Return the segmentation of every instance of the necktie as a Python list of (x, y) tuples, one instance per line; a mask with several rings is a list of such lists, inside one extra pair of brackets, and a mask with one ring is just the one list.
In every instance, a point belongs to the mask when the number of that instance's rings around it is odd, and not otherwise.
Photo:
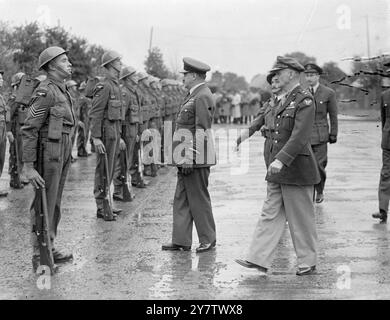
[(314, 98), (314, 88), (312, 87), (310, 87), (310, 91)]

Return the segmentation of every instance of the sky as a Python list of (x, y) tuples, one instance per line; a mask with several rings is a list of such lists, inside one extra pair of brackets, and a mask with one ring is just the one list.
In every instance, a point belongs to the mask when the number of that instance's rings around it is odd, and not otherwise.
[(153, 27), (152, 46), (157, 46), (161, 49), (166, 64), (173, 72), (182, 68), (182, 57), (189, 56), (211, 65), (212, 71), (231, 72), (244, 76), (248, 82), (257, 74), (265, 74), (272, 66), (278, 55), (299, 51), (315, 57), (320, 65), (333, 60), (345, 71), (349, 71), (350, 61), (342, 59), (355, 55), (372, 56), (390, 52), (390, 0), (241, 0), (65, 0), (0, 0), (0, 20), (16, 25), (36, 20), (50, 26), (60, 25), (73, 34), (84, 37), (91, 43), (99, 44), (108, 49), (117, 50), (123, 57), (123, 62), (140, 70), (144, 68), (144, 63), (150, 43), (151, 30)]

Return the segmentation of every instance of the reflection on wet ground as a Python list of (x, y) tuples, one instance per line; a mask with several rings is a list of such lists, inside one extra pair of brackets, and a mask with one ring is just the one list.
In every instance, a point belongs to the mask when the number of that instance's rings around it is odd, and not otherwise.
[[(380, 131), (375, 122), (341, 121), (339, 142), (329, 147), (328, 177), (324, 203), (315, 206), (319, 240), (318, 271), (313, 275), (298, 278), (295, 274), (296, 259), (287, 224), (268, 276), (263, 277), (253, 270), (243, 268), (233, 261), (237, 258), (244, 258), (265, 197), (265, 167), (262, 154), (263, 138), (257, 134), (250, 140), (248, 154), (243, 153), (234, 159), (234, 164), (241, 167), (241, 172), (231, 170), (232, 164), (226, 161), (213, 168), (210, 177), (210, 190), (217, 229), (217, 246), (215, 250), (199, 254), (194, 253), (198, 243), (195, 229), (193, 236), (193, 248), (191, 252), (161, 252), (161, 244), (171, 240), (172, 201), (175, 185), (175, 168), (167, 167), (160, 169), (158, 178), (150, 179), (150, 184), (146, 190), (135, 189), (136, 197), (133, 202), (115, 204), (124, 210), (117, 222), (107, 223), (97, 219), (92, 192), (95, 156), (80, 160), (73, 164), (64, 193), (62, 219), (56, 244), (73, 252), (75, 261), (61, 266), (58, 274), (51, 278), (51, 290), (39, 289), (37, 276), (31, 274), (28, 209), (32, 194), (31, 186), (21, 190), (12, 190), (7, 199), (0, 199), (0, 253), (2, 260), (0, 267), (0, 299), (224, 299), (386, 299), (390, 298), (390, 258), (388, 225), (379, 225), (370, 215), (377, 207), (377, 189), (381, 162)], [(225, 136), (220, 139), (219, 151), (226, 153), (234, 137)], [(3, 189), (7, 187), (9, 180), (6, 167), (0, 183)]]

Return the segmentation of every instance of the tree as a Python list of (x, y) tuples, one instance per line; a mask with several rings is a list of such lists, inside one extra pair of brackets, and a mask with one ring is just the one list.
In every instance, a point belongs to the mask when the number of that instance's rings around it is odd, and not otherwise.
[(32, 73), (37, 71), (37, 66), (39, 54), (45, 49), (45, 44), (43, 40), (43, 33), (36, 22), (34, 22), (23, 26), (19, 26), (14, 29), (13, 33), (13, 37), (15, 42), (14, 47), (13, 60), (18, 66), (20, 71), (27, 73)]
[(316, 63), (316, 58), (314, 57), (307, 56), (305, 53), (296, 51), (285, 55), (285, 56), (289, 57), (294, 58), (303, 66), (307, 64), (308, 63)]
[(227, 91), (232, 90), (238, 91), (243, 90), (247, 90), (248, 88), (248, 84), (243, 76), (238, 76), (234, 73), (231, 72), (227, 72), (223, 74), (223, 89)]
[(172, 76), (167, 67), (165, 66), (162, 53), (158, 47), (153, 47), (149, 52), (147, 57), (144, 63), (145, 65), (145, 69), (148, 74), (155, 76), (161, 79), (166, 78), (171, 78)]

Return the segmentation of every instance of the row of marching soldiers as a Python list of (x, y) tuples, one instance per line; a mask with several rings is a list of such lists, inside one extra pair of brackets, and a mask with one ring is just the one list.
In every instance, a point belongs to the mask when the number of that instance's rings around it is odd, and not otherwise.
[[(72, 67), (67, 51), (59, 47), (49, 47), (39, 55), (38, 68), (45, 73), (45, 77), (38, 79), (19, 73), (13, 77), (13, 91), (8, 104), (11, 117), (8, 117), (7, 129), (11, 123), (13, 136), (10, 151), (10, 187), (21, 188), (30, 181), (34, 188), (34, 198), (30, 211), (32, 224), (33, 264), (34, 271), (40, 265), (50, 265), (50, 260), (54, 263), (65, 262), (73, 258), (73, 254), (60, 251), (55, 248), (54, 243), (61, 214), (61, 199), (68, 170), (73, 159), (72, 152), (77, 137), (77, 154), (79, 158), (88, 157), (87, 142), (90, 141), (91, 151), (96, 153), (96, 166), (93, 191), (97, 208), (97, 218), (101, 218), (105, 221), (114, 221), (121, 210), (113, 207), (112, 200), (131, 202), (134, 196), (129, 183), (138, 188), (145, 188), (144, 175), (155, 177), (160, 167), (165, 165), (164, 158), (163, 142), (149, 152), (148, 159), (154, 159), (143, 166), (145, 157), (142, 146), (149, 142), (141, 138), (145, 132), (153, 132), (158, 134), (147, 135), (151, 140), (163, 137), (164, 126), (173, 126), (182, 100), (186, 92), (179, 81), (171, 79), (159, 79), (142, 72), (138, 72), (130, 66), (122, 66), (120, 55), (113, 51), (106, 51), (101, 58), (101, 66), (104, 73), (103, 77), (91, 77), (79, 85), (71, 79)], [(111, 197), (110, 188), (113, 181), (114, 193)], [(42, 221), (43, 213), (45, 213), (46, 221)]]

